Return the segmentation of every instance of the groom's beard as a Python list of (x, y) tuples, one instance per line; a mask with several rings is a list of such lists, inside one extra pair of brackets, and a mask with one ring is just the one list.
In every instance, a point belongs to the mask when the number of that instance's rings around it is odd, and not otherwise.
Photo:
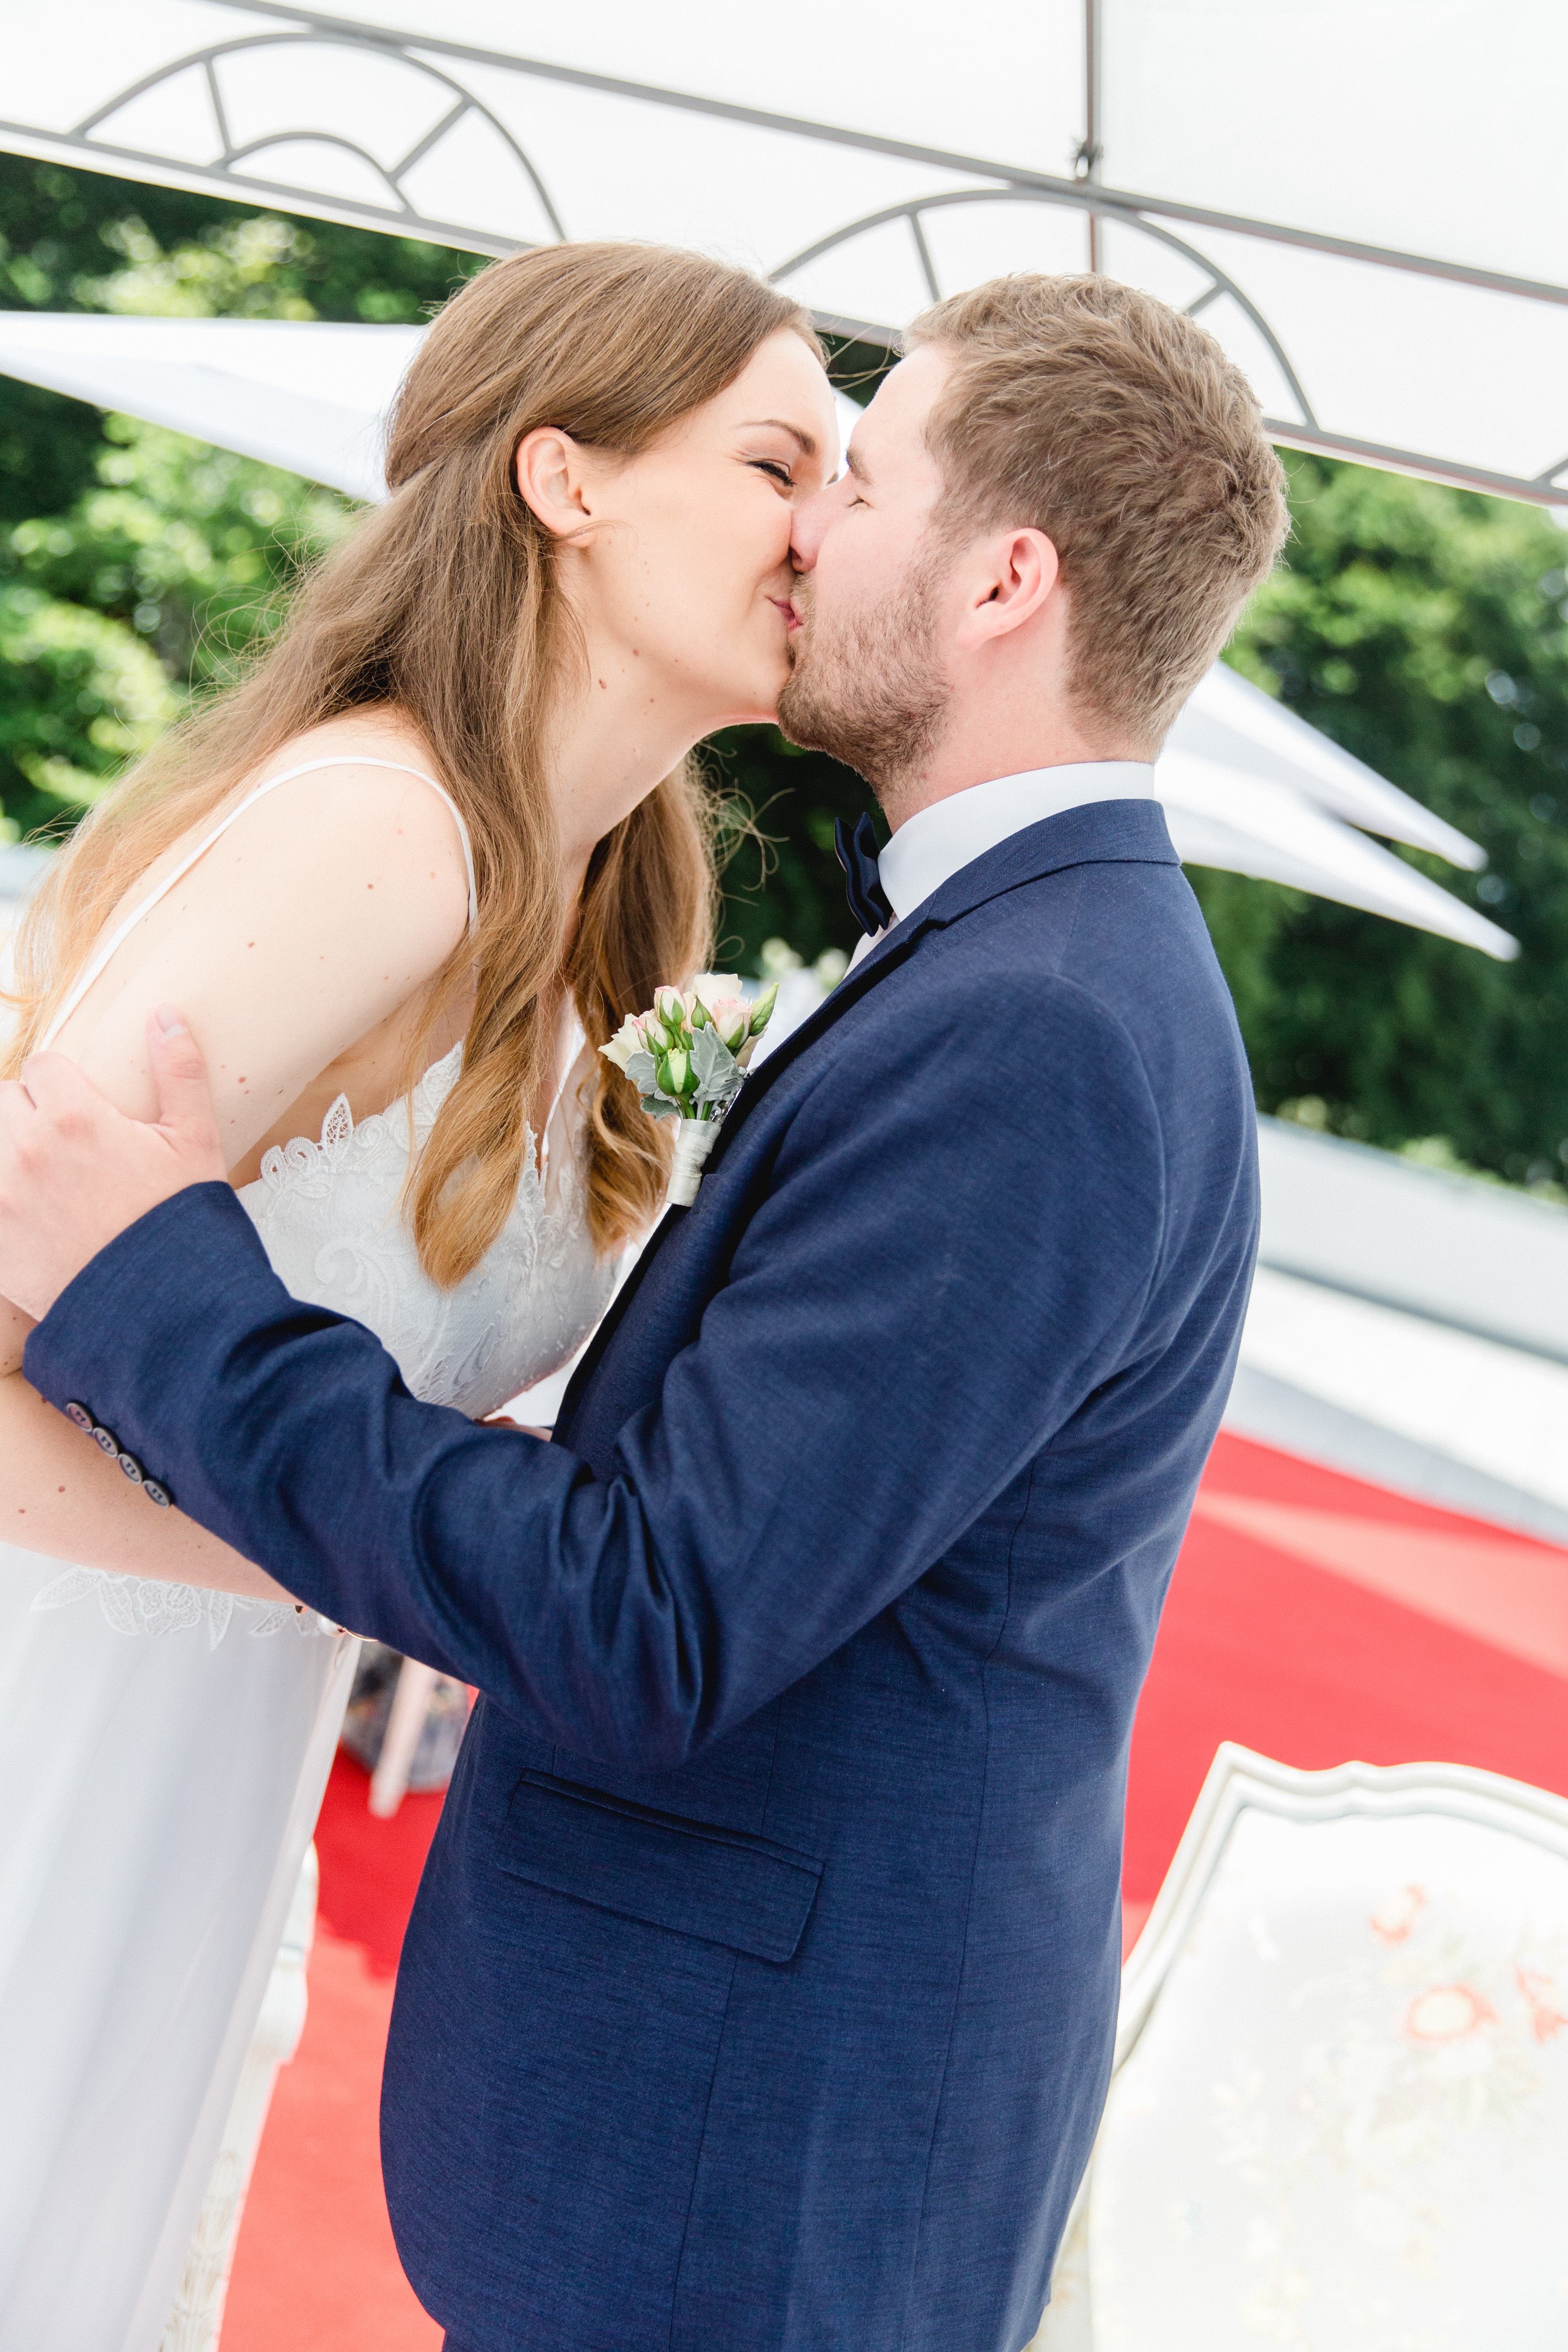
[(778, 700), (779, 723), (788, 738), (802, 748), (823, 751), (860, 772), (885, 801), (889, 786), (921, 765), (940, 735), (951, 693), (936, 657), (935, 605), (945, 565), (929, 557), (917, 562), (903, 583), (879, 604), (837, 625), (829, 637), (819, 635), (809, 583), (801, 583), (802, 623), (793, 646), (793, 672)]

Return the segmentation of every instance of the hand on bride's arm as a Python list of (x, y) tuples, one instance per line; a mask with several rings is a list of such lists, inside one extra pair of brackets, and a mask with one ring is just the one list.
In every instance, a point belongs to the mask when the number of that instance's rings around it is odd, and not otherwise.
[(19, 1079), (0, 1084), (0, 1291), (37, 1321), (94, 1255), (144, 1214), (189, 1185), (225, 1179), (226, 1171), (203, 1057), (175, 1008), (164, 1005), (147, 1025), (147, 1053), (158, 1100), (153, 1121), (131, 1118), (116, 1108), (64, 1054), (34, 1055)]
[(59, 1034), (61, 1050), (35, 1056), (0, 1092), (0, 1290), (38, 1318), (87, 1262), (150, 1209), (186, 1187), (237, 1169), (321, 1072), (416, 997), (464, 934), (468, 887), (453, 820), (426, 785), (386, 790), (384, 776), (349, 769), (325, 792), (291, 782), (268, 794), (182, 884), (177, 898), (134, 930)]
[(152, 1123), (126, 1117), (61, 1053), (35, 1056), (19, 1080), (0, 1085), (0, 1456), (6, 1473), (0, 1505), (0, 1540), (60, 1560), (270, 1601), (291, 1601), (294, 1597), (260, 1568), (180, 1511), (150, 1510), (93, 1438), (66, 1423), (26, 1381), (21, 1368), (26, 1333), (86, 1264), (131, 1223), (190, 1184), (224, 1180), (226, 1171), (203, 1056), (174, 1007), (163, 1007), (148, 1026), (147, 1050), (158, 1109)]
[[(448, 811), (425, 784), (353, 769), (284, 785), (264, 797), (123, 943), (60, 1031), (59, 1049), (30, 1059), (18, 1081), (0, 1085), (0, 1538), (79, 1565), (275, 1599), (286, 1598), (272, 1580), (179, 1511), (154, 1509), (105, 1453), (38, 1396), (21, 1370), (28, 1321), (41, 1319), (85, 1265), (130, 1226), (186, 1187), (234, 1174), (343, 1055), (411, 1004), (464, 936), (468, 891), (459, 837)], [(181, 1007), (167, 1030), (148, 1016), (153, 1006)]]

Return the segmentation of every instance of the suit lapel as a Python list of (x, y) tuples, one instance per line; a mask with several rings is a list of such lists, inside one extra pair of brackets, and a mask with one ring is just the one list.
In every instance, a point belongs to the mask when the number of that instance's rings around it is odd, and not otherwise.
[(674, 1203), (666, 1208), (593, 1336), (570, 1381), (557, 1416), (556, 1429), (563, 1430), (571, 1420), (583, 1393), (672, 1225), (689, 1213), (685, 1208)]
[(707, 1163), (707, 1172), (717, 1167), (740, 1124), (799, 1055), (824, 1034), (887, 973), (905, 963), (928, 925), (923, 921), (910, 925), (906, 937), (900, 929), (888, 935), (789, 1034), (748, 1077), (732, 1108), (727, 1113)]
[[(751, 1075), (721, 1125), (704, 1172), (712, 1175), (740, 1127), (783, 1074), (886, 975), (907, 963), (922, 936), (945, 927), (987, 901), (1041, 876), (1079, 864), (1123, 861), (1178, 864), (1161, 807), (1155, 802), (1121, 801), (1079, 805), (1028, 827), (972, 862), (936, 891), (922, 908), (888, 935)], [(558, 1425), (565, 1428), (654, 1259), (686, 1209), (673, 1206), (666, 1210), (579, 1362), (563, 1402)]]
[[(847, 976), (748, 1078), (735, 1104), (726, 1115), (706, 1164), (705, 1176), (716, 1167), (734, 1129), (742, 1118), (801, 1050), (818, 1037), (887, 971), (906, 960), (924, 925), (911, 927), (908, 939), (888, 938)], [(558, 1417), (558, 1426), (564, 1428), (653, 1262), (675, 1225), (689, 1213), (682, 1206), (667, 1207), (593, 1337), (569, 1383)]]
[(725, 1118), (706, 1166), (710, 1173), (717, 1167), (737, 1129), (780, 1076), (885, 975), (907, 962), (921, 939), (931, 930), (944, 929), (989, 901), (1045, 875), (1083, 863), (1119, 862), (1178, 863), (1159, 803), (1139, 799), (1080, 804), (1025, 828), (960, 869), (904, 921), (894, 928), (755, 1071)]

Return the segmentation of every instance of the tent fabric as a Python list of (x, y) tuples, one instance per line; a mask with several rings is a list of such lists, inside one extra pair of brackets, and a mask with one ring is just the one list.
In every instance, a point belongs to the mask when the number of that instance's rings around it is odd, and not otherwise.
[[(1211, 866), (1270, 880), (1459, 940), (1502, 961), (1518, 955), (1518, 942), (1415, 869), (1312, 803), (1305, 794), (1265, 777), (1184, 752), (1181, 720), (1156, 767), (1156, 789), (1166, 813), (1173, 845), (1184, 864)], [(1188, 709), (1200, 705), (1214, 673), (1201, 684)]]
[(102, 317), (91, 313), (0, 312), (0, 371), (111, 410), (125, 413), (329, 485), (358, 499), (384, 497), (381, 418), (423, 332), (416, 328), (291, 321)]
[(1568, 13), (1552, 0), (999, 0), (958, 20), (935, 0), (908, 0), (895, 22), (870, 0), (803, 0), (788, 19), (712, 0), (658, 11), (615, 0), (549, 16), (496, 0), (342, 0), (332, 13), (242, 0), (56, 0), (8, 30), (0, 146), (493, 252), (563, 236), (657, 238), (718, 251), (761, 268), (811, 303), (822, 323), (889, 338), (931, 300), (1010, 268), (1109, 270), (1200, 315), (1250, 376), (1279, 438), (1568, 508), (1568, 229), (1557, 185)]
[[(0, 312), (0, 370), (276, 464), (366, 499), (385, 495), (380, 464), (383, 420), (423, 331), (415, 328), (295, 322), (173, 320)], [(1217, 665), (1202, 682), (1174, 728), (1156, 777), (1176, 847), (1184, 860), (1274, 880), (1455, 939), (1501, 960), (1518, 953), (1511, 936), (1365, 836), (1367, 831), (1421, 847), (1470, 871), (1486, 864), (1480, 848), (1235, 673)], [(840, 426), (847, 440), (859, 410), (839, 394)]]

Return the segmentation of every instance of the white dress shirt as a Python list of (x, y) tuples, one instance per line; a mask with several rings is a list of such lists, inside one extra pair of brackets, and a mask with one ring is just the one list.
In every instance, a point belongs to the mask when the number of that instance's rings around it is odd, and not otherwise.
[[(1072, 807), (1110, 800), (1154, 798), (1154, 771), (1152, 764), (1121, 761), (1067, 763), (987, 781), (950, 795), (921, 809), (898, 828), (879, 855), (879, 879), (899, 923), (914, 912), (955, 873), (1017, 832)], [(885, 932), (861, 938), (850, 963), (858, 963)]]
[(879, 871), (882, 886), (899, 920), (904, 919), (963, 867), (1024, 828), (1074, 807), (1102, 801), (1154, 797), (1154, 772), (1152, 764), (1105, 761), (1075, 763), (1039, 769), (981, 782), (926, 806), (900, 824), (880, 854)]

